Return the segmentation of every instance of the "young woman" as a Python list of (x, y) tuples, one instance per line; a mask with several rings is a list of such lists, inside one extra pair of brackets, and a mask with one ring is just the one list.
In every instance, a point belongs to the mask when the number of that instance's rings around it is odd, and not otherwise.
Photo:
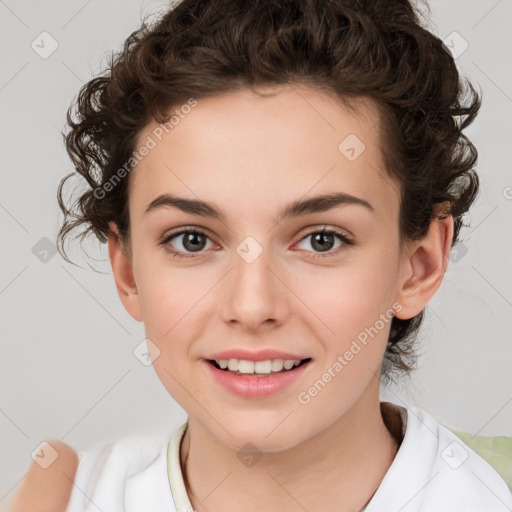
[(107, 244), (119, 297), (132, 318), (144, 323), (149, 357), (163, 385), (188, 414), (187, 422), (167, 440), (129, 438), (77, 454), (66, 444), (54, 445), (61, 457), (48, 470), (31, 469), (16, 505), (20, 511), (34, 498), (38, 504), (29, 510), (109, 511), (338, 511), (506, 511), (512, 506), (512, 493), (492, 467), (423, 409), (379, 401), (379, 384), (411, 371), (414, 364), (414, 340), (426, 305), (439, 288), (463, 220), (477, 194), (476, 149), (461, 131), (477, 116), (481, 101), (470, 83), (460, 80), (454, 60), (440, 40), (421, 25), (417, 12), (408, 1), (304, 0), (182, 0), (156, 22), (133, 33), (105, 73), (85, 84), (69, 117), (67, 148), (75, 166), (91, 187), (81, 196), (75, 214), (65, 206), (60, 185), (59, 202), (66, 216), (59, 242), (81, 224)]

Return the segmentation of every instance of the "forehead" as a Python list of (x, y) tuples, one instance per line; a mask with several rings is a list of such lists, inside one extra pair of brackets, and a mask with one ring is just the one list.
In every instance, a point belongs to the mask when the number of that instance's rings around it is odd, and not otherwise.
[(159, 194), (166, 193), (223, 204), (229, 211), (229, 205), (240, 207), (236, 214), (250, 213), (256, 208), (273, 216), (277, 207), (299, 197), (339, 191), (370, 200), (376, 209), (393, 210), (393, 198), (397, 202), (396, 186), (385, 173), (380, 149), (379, 132), (380, 126), (377, 108), (371, 101), (358, 100), (353, 111), (332, 94), (300, 86), (260, 89), (264, 96), (247, 89), (209, 98), (195, 100), (192, 107), (173, 107), (174, 117), (164, 127), (153, 120), (139, 134), (136, 147), (152, 146), (132, 171), (130, 179), (130, 212), (140, 217), (149, 203)]

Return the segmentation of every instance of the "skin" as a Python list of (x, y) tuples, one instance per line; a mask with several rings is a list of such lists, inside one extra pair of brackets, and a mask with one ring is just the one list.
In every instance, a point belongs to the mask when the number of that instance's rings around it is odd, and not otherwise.
[(34, 461), (30, 466), (28, 472), (8, 507), (8, 512), (65, 512), (73, 489), (73, 485), (79, 460), (78, 454), (66, 443), (56, 440), (49, 440), (52, 449), (57, 453), (57, 457), (52, 464), (45, 468)]
[[(118, 294), (131, 317), (144, 323), (146, 335), (160, 351), (153, 365), (165, 388), (188, 413), (188, 427), (181, 446), (181, 464), (190, 501), (197, 511), (233, 510), (260, 511), (264, 497), (267, 511), (358, 511), (371, 498), (393, 460), (398, 446), (382, 420), (379, 397), (379, 379), (390, 322), (305, 406), (297, 400), (298, 393), (308, 389), (347, 350), (357, 335), (395, 305), (395, 316), (406, 319), (418, 314), (439, 288), (448, 262), (453, 232), (453, 217), (434, 221), (425, 239), (409, 243), (401, 254), (398, 243), (399, 187), (385, 174), (378, 141), (379, 118), (371, 103), (361, 103), (354, 114), (331, 95), (302, 86), (272, 88), (266, 98), (246, 90), (201, 100), (131, 172), (129, 203), (132, 242), (124, 249), (114, 224), (109, 239), (109, 253)], [(301, 377), (284, 391), (270, 397), (249, 400), (231, 394), (212, 380), (202, 359), (213, 353), (239, 347), (255, 350), (269, 348), (306, 355), (314, 359)], [(374, 213), (358, 205), (343, 205), (329, 211), (276, 222), (272, 220), (286, 203), (309, 196), (337, 191), (347, 193), (372, 203)], [(224, 222), (164, 207), (145, 215), (146, 206), (162, 192), (213, 203), (227, 214)], [(184, 225), (208, 232), (203, 252), (193, 252), (180, 235), (166, 244), (193, 257), (173, 258), (159, 240)], [(329, 248), (330, 257), (323, 257), (310, 235), (325, 227), (339, 229), (355, 240), (355, 245), (343, 245), (335, 236)], [(349, 161), (337, 147), (350, 134), (356, 134), (367, 148), (355, 161)], [(263, 248), (260, 257), (248, 264), (235, 250), (248, 235)], [(263, 456), (249, 468), (237, 458), (238, 450), (250, 441)], [(138, 136), (141, 145), (158, 125), (153, 121)]]

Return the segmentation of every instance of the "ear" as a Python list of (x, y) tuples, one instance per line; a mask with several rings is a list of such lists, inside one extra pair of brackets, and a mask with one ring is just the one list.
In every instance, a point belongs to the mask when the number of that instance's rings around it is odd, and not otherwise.
[(397, 301), (402, 307), (394, 316), (403, 319), (409, 319), (419, 314), (434, 295), (441, 285), (449, 260), (453, 235), (453, 217), (450, 215), (443, 219), (437, 218), (431, 222), (429, 230), (423, 239), (411, 243), (407, 249), (403, 258), (401, 273), (403, 277), (403, 282), (397, 296)]
[(121, 239), (119, 232), (114, 222), (109, 223), (110, 232), (108, 236), (108, 251), (117, 290), (120, 298), (125, 308), (132, 317), (139, 322), (143, 322), (138, 292), (133, 274), (132, 263), (124, 251), (121, 243)]

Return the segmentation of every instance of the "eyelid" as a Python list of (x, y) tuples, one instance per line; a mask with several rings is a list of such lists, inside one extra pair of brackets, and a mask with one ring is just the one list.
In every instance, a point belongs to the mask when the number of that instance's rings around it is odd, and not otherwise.
[(172, 229), (163, 235), (160, 240), (165, 240), (171, 237), (183, 234), (187, 232), (191, 232), (198, 233), (202, 234), (213, 240), (215, 237), (210, 230), (206, 228), (193, 225), (185, 225)]
[[(312, 224), (302, 228), (298, 233), (299, 241), (303, 240), (303, 238), (317, 232), (328, 231), (335, 231), (352, 241), (354, 238), (350, 231), (345, 229), (325, 224)], [(184, 232), (191, 231), (200, 233), (208, 236), (213, 242), (216, 238), (208, 228), (201, 227), (193, 225), (185, 225), (174, 229), (162, 236), (160, 240), (165, 240), (175, 235), (183, 234)]]
[[(202, 227), (198, 227), (191, 225), (185, 225), (170, 231), (165, 234), (159, 239), (158, 244), (161, 245), (166, 245), (173, 239), (191, 232), (203, 235), (209, 239), (212, 242), (218, 246), (220, 245), (215, 240), (215, 238), (208, 229)], [(206, 251), (200, 251), (201, 254)]]
[[(296, 245), (308, 237), (314, 234), (322, 233), (331, 234), (341, 239), (342, 245), (335, 250), (326, 251), (325, 256), (322, 252), (304, 251), (312, 254), (311, 258), (326, 258), (338, 256), (342, 252), (348, 248), (346, 247), (356, 245), (353, 236), (341, 228), (329, 226), (325, 224), (320, 226), (317, 224), (304, 227), (299, 233), (299, 240), (293, 245)], [(167, 246), (173, 238), (176, 238), (191, 232), (205, 236), (212, 242), (218, 246), (220, 245), (215, 241), (215, 237), (211, 235), (210, 231), (206, 228), (189, 225), (177, 228), (166, 234), (160, 239), (159, 244), (165, 246), (167, 251), (173, 256), (181, 258), (195, 258), (195, 255), (200, 256), (208, 252), (204, 250), (193, 253), (189, 253), (167, 248)]]
[[(299, 233), (299, 236), (308, 236), (314, 233), (326, 231), (327, 232), (331, 231), (335, 232), (340, 235), (342, 235), (349, 240), (353, 241), (354, 237), (348, 230), (338, 227), (327, 224), (313, 224), (303, 228)], [(301, 241), (304, 238), (300, 238)]]

